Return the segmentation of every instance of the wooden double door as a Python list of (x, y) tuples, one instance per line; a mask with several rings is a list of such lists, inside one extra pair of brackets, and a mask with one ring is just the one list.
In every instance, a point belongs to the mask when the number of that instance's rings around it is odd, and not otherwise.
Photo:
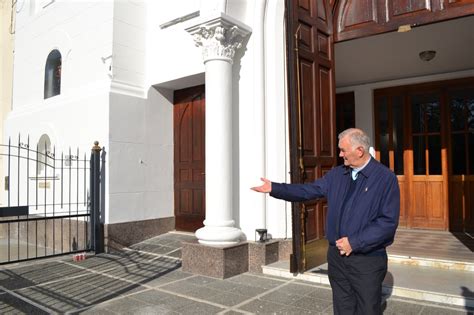
[(463, 79), (397, 87), (378, 90), (374, 91), (374, 102), (376, 146), (378, 159), (396, 173), (399, 181), (401, 193), (401, 203), (400, 226), (410, 228), (461, 231), (474, 231), (474, 150), (474, 78)]

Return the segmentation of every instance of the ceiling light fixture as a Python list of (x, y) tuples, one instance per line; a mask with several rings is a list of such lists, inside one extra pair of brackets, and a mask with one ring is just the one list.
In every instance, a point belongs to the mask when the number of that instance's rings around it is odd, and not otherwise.
[(419, 53), (419, 58), (424, 61), (428, 62), (432, 60), (436, 55), (436, 51), (434, 50), (427, 50)]

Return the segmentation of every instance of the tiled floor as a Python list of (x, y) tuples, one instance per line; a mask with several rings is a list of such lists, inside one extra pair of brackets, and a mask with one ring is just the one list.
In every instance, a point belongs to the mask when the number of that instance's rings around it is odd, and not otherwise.
[[(332, 294), (329, 286), (293, 279), (247, 273), (223, 280), (200, 276), (182, 272), (180, 266), (180, 248), (181, 240), (190, 239), (189, 235), (167, 234), (143, 242), (130, 249), (111, 254), (102, 254), (89, 257), (85, 261), (74, 262), (68, 257), (26, 263), (14, 264), (0, 268), (0, 314), (133, 314), (332, 314)], [(384, 314), (466, 314), (466, 308), (390, 297), (384, 304)]]
[(394, 255), (399, 255), (415, 257), (443, 259), (448, 260), (459, 261), (474, 262), (474, 238), (467, 234), (461, 233), (454, 234), (450, 232), (418, 230), (398, 229), (396, 235), (394, 243), (388, 249), (388, 253)]

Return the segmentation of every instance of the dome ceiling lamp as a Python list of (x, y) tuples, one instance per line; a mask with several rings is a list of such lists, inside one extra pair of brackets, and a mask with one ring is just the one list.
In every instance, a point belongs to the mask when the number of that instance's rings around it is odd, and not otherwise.
[(432, 60), (436, 55), (436, 51), (434, 50), (424, 50), (426, 51), (421, 51), (419, 54), (419, 58), (424, 61), (428, 62)]

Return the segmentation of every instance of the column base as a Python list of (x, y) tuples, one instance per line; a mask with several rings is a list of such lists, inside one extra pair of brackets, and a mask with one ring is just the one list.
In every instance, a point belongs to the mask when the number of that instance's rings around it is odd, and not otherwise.
[(244, 234), (240, 229), (233, 227), (223, 227), (205, 226), (202, 228), (198, 229), (195, 233), (199, 243), (207, 245), (216, 246), (224, 246), (235, 245), (239, 243), (244, 238)]
[(217, 246), (209, 246), (195, 242), (182, 242), (182, 270), (185, 272), (223, 279), (231, 277), (248, 271), (249, 261), (248, 255), (249, 255), (247, 243), (236, 244), (238, 245), (215, 247)]

